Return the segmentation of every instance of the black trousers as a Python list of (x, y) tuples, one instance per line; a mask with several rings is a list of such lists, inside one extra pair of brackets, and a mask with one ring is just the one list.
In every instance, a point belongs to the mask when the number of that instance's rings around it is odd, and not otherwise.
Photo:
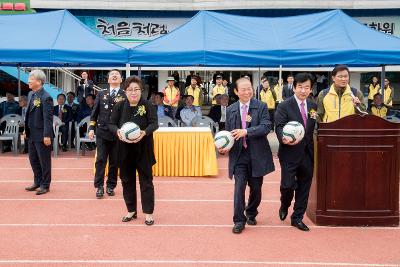
[(59, 131), (62, 133), (61, 138), (61, 143), (63, 147), (66, 147), (68, 142), (68, 135), (69, 129), (68, 125), (62, 125), (64, 126), (60, 126)]
[(114, 189), (117, 184), (117, 177), (118, 173), (117, 162), (118, 152), (117, 141), (111, 141), (104, 139), (98, 136), (96, 140), (97, 145), (95, 167), (95, 174), (94, 185), (97, 189), (100, 186), (104, 186), (104, 180), (106, 164), (108, 159), (108, 172), (107, 187)]
[(131, 150), (125, 160), (120, 163), (120, 175), (122, 183), (123, 191), (123, 195), (128, 212), (137, 212), (137, 204), (136, 181), (136, 171), (138, 171), (141, 196), (142, 212), (148, 214), (152, 214), (154, 210), (155, 200), (154, 193), (153, 178), (151, 166), (144, 167), (139, 164), (137, 164), (139, 155)]
[(288, 209), (290, 206), (294, 196), (295, 196), (294, 211), (291, 217), (292, 220), (302, 220), (306, 211), (308, 202), (309, 193), (311, 185), (313, 173), (313, 162), (310, 155), (306, 154), (303, 158), (299, 163), (289, 163), (280, 161), (281, 169), (281, 183), (280, 187), (281, 195), (281, 207), (284, 209)]
[[(262, 196), (262, 191), (263, 177), (252, 177), (252, 171), (250, 153), (249, 148), (243, 149), (235, 166), (234, 171), (235, 184), (234, 191), (234, 210), (233, 223), (246, 223), (247, 218), (255, 218), (258, 213), (258, 206), (260, 205)], [(247, 183), (250, 187), (250, 191), (247, 207), (245, 205), (245, 192)]]
[(270, 120), (272, 124), (272, 129), (270, 130), (274, 130), (274, 125), (275, 127), (274, 120), (275, 120), (274, 117), (275, 113), (275, 109), (268, 109)]
[(47, 146), (42, 142), (32, 142), (30, 139), (28, 142), (29, 158), (30, 162), (34, 175), (34, 184), (39, 186), (42, 188), (49, 188), (51, 181), (51, 150), (52, 146)]

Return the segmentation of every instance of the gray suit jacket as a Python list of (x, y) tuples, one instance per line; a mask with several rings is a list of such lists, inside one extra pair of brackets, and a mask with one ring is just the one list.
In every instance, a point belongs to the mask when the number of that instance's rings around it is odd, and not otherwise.
[[(267, 105), (256, 99), (251, 99), (248, 114), (252, 117), (251, 122), (247, 122), (247, 131), (246, 142), (250, 149), (252, 165), (252, 177), (261, 177), (275, 170), (270, 147), (267, 139), (267, 135), (272, 128), (272, 125), (269, 116)], [(240, 105), (238, 100), (227, 108), (226, 121), (225, 130), (230, 131), (242, 128), (241, 124)], [(243, 139), (238, 139), (233, 146), (229, 153), (229, 177), (232, 178), (234, 174), (234, 169), (243, 147)]]

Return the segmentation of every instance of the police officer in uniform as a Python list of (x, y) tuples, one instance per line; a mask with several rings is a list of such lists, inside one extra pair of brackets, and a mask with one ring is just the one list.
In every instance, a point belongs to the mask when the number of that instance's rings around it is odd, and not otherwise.
[(108, 175), (106, 193), (110, 196), (115, 196), (114, 189), (117, 184), (117, 176), (118, 172), (117, 165), (117, 157), (118, 153), (117, 146), (117, 138), (109, 131), (108, 126), (112, 110), (115, 104), (120, 101), (125, 100), (126, 97), (124, 91), (119, 87), (122, 81), (121, 74), (118, 70), (111, 70), (108, 75), (109, 88), (98, 93), (95, 102), (91, 116), (89, 138), (93, 139), (95, 129), (96, 127), (96, 144), (97, 146), (95, 166), (95, 174), (94, 185), (97, 190), (95, 195), (98, 199), (102, 198), (104, 194), (104, 180), (106, 164), (108, 159)]

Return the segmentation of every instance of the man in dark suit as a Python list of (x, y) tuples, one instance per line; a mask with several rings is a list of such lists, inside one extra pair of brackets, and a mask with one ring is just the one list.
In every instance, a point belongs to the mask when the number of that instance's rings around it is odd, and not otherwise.
[(95, 172), (94, 185), (96, 189), (96, 197), (99, 199), (103, 197), (104, 193), (104, 180), (106, 164), (109, 163), (108, 168), (108, 175), (106, 192), (110, 197), (115, 195), (114, 189), (117, 184), (117, 178), (118, 172), (117, 165), (118, 149), (116, 136), (111, 132), (109, 130), (108, 126), (113, 107), (118, 102), (126, 99), (125, 92), (120, 87), (122, 80), (119, 70), (114, 69), (109, 72), (108, 77), (109, 88), (98, 93), (95, 102), (91, 116), (89, 138), (94, 139), (94, 131), (96, 128), (96, 136), (97, 154), (95, 164)]
[(56, 116), (61, 119), (60, 120), (64, 124), (59, 127), (59, 131), (62, 133), (61, 138), (62, 149), (65, 153), (68, 149), (67, 148), (68, 139), (69, 127), (69, 123), (72, 122), (72, 110), (70, 106), (66, 105), (65, 104), (66, 96), (63, 94), (58, 94), (57, 99), (58, 105), (54, 106), (54, 116)]
[(40, 195), (49, 192), (51, 180), (51, 144), (54, 137), (53, 128), (53, 100), (49, 94), (43, 89), (43, 84), (45, 83), (46, 77), (43, 71), (39, 70), (32, 70), (29, 75), (29, 87), (32, 91), (28, 94), (28, 107), (25, 119), (25, 133), (28, 139), (29, 160), (34, 174), (34, 182), (31, 186), (24, 188), (28, 191), (35, 191), (39, 188), (35, 195)]
[(293, 83), (294, 79), (293, 75), (289, 74), (287, 78), (287, 84), (283, 86), (282, 92), (282, 96), (283, 100), (284, 100), (294, 95), (294, 90), (293, 92), (294, 87)]
[(156, 109), (158, 118), (160, 118), (166, 116), (171, 117), (169, 118), (173, 119), (173, 112), (171, 106), (167, 105), (164, 105), (163, 101), (164, 95), (162, 92), (157, 92), (156, 94), (155, 92), (154, 99), (155, 105), (154, 105)]
[(74, 123), (77, 122), (77, 121), (79, 106), (77, 103), (74, 103), (75, 97), (76, 96), (74, 92), (68, 92), (67, 95), (67, 104), (65, 104), (72, 108), (72, 119), (71, 138), (71, 148), (74, 148), (75, 130)]
[(226, 112), (229, 101), (229, 96), (226, 94), (222, 95), (217, 95), (216, 98), (220, 96), (220, 99), (219, 104), (212, 106), (208, 115), (213, 121), (218, 123), (219, 125), (219, 130), (224, 130), (225, 128), (226, 116)]
[[(269, 116), (267, 105), (253, 98), (253, 89), (250, 80), (245, 78), (240, 78), (236, 83), (236, 87), (235, 91), (240, 100), (229, 106), (227, 110), (226, 129), (231, 132), (235, 140), (235, 144), (230, 150), (220, 149), (219, 152), (223, 154), (229, 151), (229, 178), (235, 177), (234, 200), (233, 233), (238, 234), (242, 232), (246, 224), (253, 225), (257, 224), (256, 217), (258, 213), (258, 207), (261, 202), (261, 194), (262, 190), (263, 176), (274, 171), (274, 165), (271, 150), (267, 139), (267, 135), (272, 128)], [(247, 206), (245, 209), (245, 192), (247, 183), (250, 188), (250, 193)]]
[[(313, 79), (310, 73), (300, 73), (296, 75), (294, 91), (295, 95), (287, 99), (278, 106), (275, 116), (276, 130), (276, 134), (279, 142), (280, 142), (278, 154), (281, 167), (281, 184), (280, 188), (281, 194), (281, 205), (279, 211), (279, 216), (282, 221), (286, 218), (292, 200), (295, 192), (294, 212), (291, 216), (291, 225), (306, 232), (310, 229), (302, 222), (307, 206), (308, 199), (313, 173), (313, 134), (316, 121), (316, 115), (317, 105), (308, 99), (308, 97), (312, 91), (312, 83)], [(302, 124), (305, 129), (305, 137), (300, 141), (291, 142), (287, 138), (283, 137), (283, 127), (290, 121), (296, 121)]]
[(78, 102), (80, 103), (85, 102), (85, 99), (88, 94), (94, 94), (93, 83), (93, 81), (88, 79), (88, 73), (85, 71), (84, 70), (81, 74), (82, 79), (81, 80), (78, 85), (77, 90)]

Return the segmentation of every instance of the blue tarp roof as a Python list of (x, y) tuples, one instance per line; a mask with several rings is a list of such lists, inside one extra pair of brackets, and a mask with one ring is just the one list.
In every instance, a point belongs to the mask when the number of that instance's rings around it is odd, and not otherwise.
[(23, 66), (113, 66), (122, 66), (126, 64), (128, 56), (128, 51), (124, 48), (114, 44), (104, 39), (96, 34), (66, 10), (62, 10), (35, 14), (19, 15), (0, 15), (0, 65), (15, 65), (19, 63)]
[(276, 67), (280, 65), (287, 66), (331, 66), (337, 64), (346, 64), (350, 66), (364, 66), (393, 65), (400, 64), (400, 38), (394, 37), (369, 28), (358, 22), (339, 10), (335, 10), (313, 14), (288, 17), (272, 18), (248, 17), (205, 11), (201, 11), (188, 22), (170, 33), (150, 42), (130, 50), (130, 65), (153, 66), (209, 66)]

